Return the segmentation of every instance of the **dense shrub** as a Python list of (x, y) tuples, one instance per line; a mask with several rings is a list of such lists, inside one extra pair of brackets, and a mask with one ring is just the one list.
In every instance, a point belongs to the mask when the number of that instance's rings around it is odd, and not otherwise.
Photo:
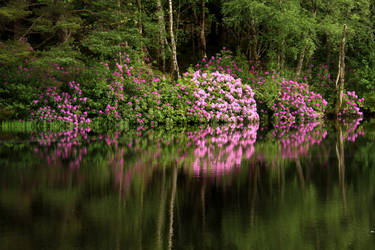
[[(97, 123), (108, 123), (115, 124), (122, 121), (138, 126), (138, 130), (142, 130), (147, 126), (153, 127), (161, 123), (166, 124), (189, 123), (255, 121), (260, 120), (256, 111), (256, 104), (253, 98), (254, 94), (249, 85), (243, 85), (240, 79), (236, 79), (229, 75), (217, 72), (205, 72), (197, 71), (193, 73), (187, 73), (175, 83), (167, 80), (161, 80), (158, 76), (154, 75), (148, 65), (138, 65), (134, 66), (128, 54), (122, 54), (120, 59), (110, 63), (101, 63), (88, 68), (76, 68), (59, 76), (60, 86), (49, 87), (33, 101), (33, 107), (32, 118), (49, 122), (56, 121), (71, 124), (75, 126), (87, 124), (93, 121)], [(55, 66), (57, 71), (66, 70), (59, 66)]]
[(230, 75), (217, 72), (205, 72), (197, 71), (191, 74), (185, 74), (185, 81), (190, 81), (189, 85), (194, 84), (193, 98), (191, 98), (192, 107), (186, 111), (189, 111), (185, 114), (201, 121), (243, 122), (244, 120), (251, 121), (255, 121), (259, 120), (256, 108), (256, 103), (254, 99), (254, 94), (250, 86), (242, 84), (241, 79), (235, 79)]
[(289, 81), (281, 77), (275, 72), (263, 72), (257, 61), (246, 63), (243, 58), (239, 58), (240, 62), (238, 65), (229, 51), (224, 50), (215, 57), (212, 57), (203, 67), (210, 69), (217, 69), (222, 72), (229, 74), (234, 77), (240, 77), (246, 85), (250, 86), (254, 91), (256, 100), (259, 107), (260, 113), (270, 113), (276, 126), (283, 126), (297, 122), (303, 122), (320, 118), (323, 116), (327, 105), (327, 101), (323, 99), (321, 95), (311, 91), (307, 84), (294, 81)]

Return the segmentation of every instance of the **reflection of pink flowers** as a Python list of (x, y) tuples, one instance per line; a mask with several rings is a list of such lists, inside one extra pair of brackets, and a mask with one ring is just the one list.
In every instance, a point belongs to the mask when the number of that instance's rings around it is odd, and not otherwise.
[(194, 175), (222, 175), (232, 171), (236, 168), (240, 167), (243, 159), (249, 160), (254, 152), (254, 145), (256, 138), (258, 128), (258, 124), (245, 126), (241, 124), (235, 125), (233, 125), (214, 128), (208, 127), (197, 132), (189, 132), (188, 137), (193, 140), (193, 145), (195, 146), (194, 153), (194, 160), (191, 165)]
[(345, 128), (345, 131), (343, 135), (343, 139), (348, 141), (355, 142), (358, 137), (364, 135), (364, 133), (363, 128), (359, 126), (361, 121), (362, 121), (362, 117), (359, 118), (355, 120), (346, 121), (344, 119), (343, 124)]
[(291, 125), (286, 128), (277, 128), (273, 130), (272, 135), (278, 139), (280, 152), (283, 159), (296, 159), (303, 155), (307, 154), (311, 146), (315, 144), (320, 144), (322, 140), (326, 137), (327, 131), (319, 120), (305, 124), (297, 125)]

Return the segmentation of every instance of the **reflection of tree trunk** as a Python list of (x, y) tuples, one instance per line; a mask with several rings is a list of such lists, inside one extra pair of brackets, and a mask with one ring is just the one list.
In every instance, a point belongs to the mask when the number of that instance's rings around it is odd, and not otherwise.
[(169, 224), (168, 243), (168, 249), (172, 249), (173, 243), (173, 229), (174, 211), (175, 201), (177, 185), (177, 166), (173, 166), (172, 188), (170, 201), (169, 212)]
[[(138, 237), (139, 243), (139, 248), (140, 250), (143, 249), (143, 239), (142, 235), (143, 231), (142, 224), (143, 213), (144, 199), (144, 183), (142, 183), (141, 192), (140, 203), (139, 220), (139, 233)], [(143, 175), (142, 178), (143, 181), (145, 179)]]
[(336, 137), (336, 154), (338, 162), (339, 183), (342, 196), (344, 211), (345, 216), (347, 213), (347, 204), (346, 200), (345, 183), (345, 163), (344, 161), (345, 157), (344, 148), (344, 144), (342, 128), (338, 121), (336, 121), (336, 128), (337, 132)]
[(302, 189), (306, 188), (305, 187), (305, 182), (303, 172), (301, 165), (300, 159), (298, 157), (296, 160), (296, 165), (300, 181)]
[(254, 166), (253, 181), (253, 185), (251, 198), (250, 211), (250, 224), (252, 225), (254, 224), (255, 216), (255, 205), (257, 190), (258, 172), (258, 167), (256, 166)]
[(202, 240), (206, 239), (205, 238), (205, 232), (206, 218), (205, 213), (206, 215), (205, 204), (205, 200), (206, 184), (206, 180), (207, 179), (203, 178), (203, 182), (201, 188), (201, 199), (202, 221)]
[(161, 197), (159, 209), (159, 212), (157, 220), (157, 245), (156, 249), (163, 249), (162, 238), (162, 231), (164, 223), (165, 218), (165, 214), (166, 196), (165, 184), (166, 180), (165, 171), (165, 167), (163, 167), (162, 184), (161, 189), (161, 193), (160, 197)]

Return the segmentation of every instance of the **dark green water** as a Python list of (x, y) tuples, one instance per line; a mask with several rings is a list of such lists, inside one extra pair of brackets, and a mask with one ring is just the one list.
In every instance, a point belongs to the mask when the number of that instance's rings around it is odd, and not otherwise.
[(169, 131), (157, 130), (144, 132), (141, 136), (135, 132), (112, 132), (107, 135), (84, 131), (68, 131), (64, 133), (42, 132), (25, 133), (4, 131), (0, 133), (0, 249), (101, 249), (305, 249), (374, 249), (375, 243), (375, 198), (375, 122), (368, 121), (344, 124), (320, 123), (310, 124), (286, 131), (270, 130), (258, 126), (206, 128), (177, 128)]

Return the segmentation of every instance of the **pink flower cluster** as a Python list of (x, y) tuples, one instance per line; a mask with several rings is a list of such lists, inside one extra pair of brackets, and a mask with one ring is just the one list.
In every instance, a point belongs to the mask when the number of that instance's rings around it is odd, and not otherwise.
[(87, 112), (82, 112), (81, 104), (86, 103), (87, 99), (86, 97), (82, 96), (82, 91), (80, 88), (80, 84), (73, 81), (68, 83), (72, 94), (72, 95), (65, 92), (59, 93), (56, 87), (48, 88), (45, 93), (40, 95), (38, 100), (34, 100), (34, 105), (43, 104), (36, 112), (31, 113), (33, 120), (41, 120), (49, 122), (56, 121), (61, 121), (65, 123), (70, 123), (76, 126), (90, 123), (91, 121), (87, 116)]
[(217, 72), (210, 73), (197, 71), (190, 75), (186, 75), (187, 79), (194, 84), (194, 87), (192, 108), (188, 109), (187, 115), (195, 117), (201, 121), (218, 121), (234, 123), (240, 123), (245, 120), (253, 122), (259, 120), (256, 107), (256, 103), (254, 99), (254, 93), (249, 85), (243, 85), (241, 79), (235, 79), (230, 75)]
[(327, 101), (319, 94), (317, 94), (312, 91), (310, 91), (308, 85), (304, 83), (299, 83), (295, 81), (288, 81), (283, 79), (277, 83), (281, 86), (281, 91), (279, 94), (279, 102), (273, 104), (272, 108), (274, 112), (275, 127), (282, 126), (286, 126), (295, 123), (296, 121), (303, 122), (320, 118), (324, 115), (325, 109), (327, 105)]
[(351, 91), (348, 91), (343, 93), (343, 103), (341, 109), (339, 113), (339, 117), (352, 116), (361, 116), (364, 114), (360, 111), (360, 107), (362, 107), (364, 102), (364, 98), (359, 98), (355, 92), (355, 91), (349, 92)]

